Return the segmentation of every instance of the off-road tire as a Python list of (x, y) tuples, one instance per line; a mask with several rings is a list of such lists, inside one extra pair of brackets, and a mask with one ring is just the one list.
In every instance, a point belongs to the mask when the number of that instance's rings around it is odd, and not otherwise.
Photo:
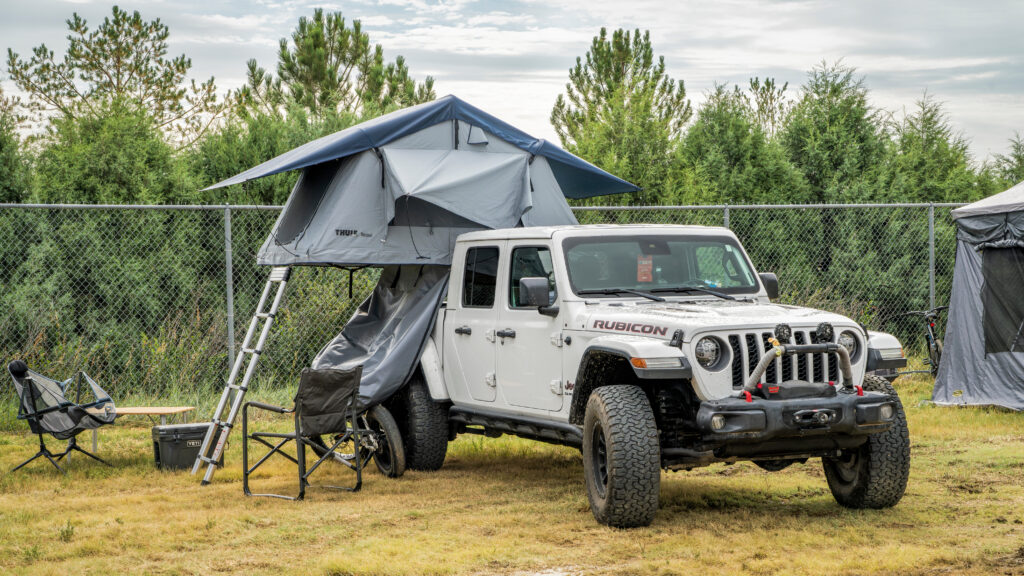
[(403, 437), (407, 468), (422, 471), (435, 471), (441, 468), (445, 460), (448, 444), (448, 409), (446, 405), (432, 401), (427, 386), (420, 379), (413, 379), (407, 387), (404, 400), (405, 414)]
[(845, 450), (841, 458), (822, 458), (824, 471), (831, 491), (836, 501), (844, 507), (859, 509), (869, 508), (878, 509), (892, 507), (898, 503), (904, 494), (910, 471), (910, 441), (905, 413), (897, 393), (890, 382), (881, 377), (867, 375), (863, 385), (864, 390), (886, 393), (895, 401), (896, 412), (893, 424), (887, 431), (870, 435), (865, 443), (855, 449)]
[(657, 511), (660, 485), (660, 451), (657, 428), (652, 408), (642, 389), (632, 385), (616, 385), (597, 388), (589, 397), (584, 418), (583, 435), (583, 461), (587, 495), (593, 515), (600, 523), (619, 528), (646, 526), (652, 522)]

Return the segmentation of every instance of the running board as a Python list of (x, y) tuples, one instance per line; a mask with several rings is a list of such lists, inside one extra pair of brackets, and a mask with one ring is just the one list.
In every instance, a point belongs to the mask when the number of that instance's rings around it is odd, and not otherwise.
[(482, 431), (467, 428), (459, 432), (489, 435), (496, 433), (506, 433), (529, 439), (562, 445), (577, 447), (582, 446), (582, 428), (571, 424), (547, 421), (527, 416), (511, 415), (484, 410), (453, 406), (449, 410), (449, 421), (466, 426), (482, 426)]

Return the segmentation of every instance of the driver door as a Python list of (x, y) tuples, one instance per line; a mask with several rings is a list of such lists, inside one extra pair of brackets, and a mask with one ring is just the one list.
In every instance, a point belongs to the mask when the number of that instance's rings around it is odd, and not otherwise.
[(523, 307), (519, 301), (518, 288), (520, 278), (528, 277), (544, 277), (549, 279), (549, 292), (552, 304), (558, 303), (558, 292), (555, 281), (551, 250), (545, 246), (530, 245), (528, 240), (521, 243), (510, 242), (506, 250), (508, 264), (502, 268), (502, 289), (498, 323), (497, 362), (498, 388), (507, 403), (512, 406), (543, 411), (560, 411), (563, 403), (561, 329), (560, 318), (540, 314), (536, 307)]

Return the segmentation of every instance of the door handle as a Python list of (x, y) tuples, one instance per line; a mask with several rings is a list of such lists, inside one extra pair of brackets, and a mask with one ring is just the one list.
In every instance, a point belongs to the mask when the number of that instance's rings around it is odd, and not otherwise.
[(496, 336), (503, 338), (516, 338), (516, 333), (514, 329), (504, 329), (496, 331)]
[(471, 327), (467, 326), (462, 326), (455, 328), (454, 333), (460, 335), (471, 335), (472, 331)]

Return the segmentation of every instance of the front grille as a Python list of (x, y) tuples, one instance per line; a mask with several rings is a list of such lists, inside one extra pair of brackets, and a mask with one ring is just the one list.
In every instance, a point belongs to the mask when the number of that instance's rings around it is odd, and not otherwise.
[[(817, 382), (832, 381), (839, 385), (839, 359), (837, 354), (808, 354), (786, 355), (770, 363), (760, 381), (767, 384), (779, 384), (785, 381), (795, 379)], [(742, 387), (747, 378), (753, 371), (763, 354), (772, 347), (769, 341), (773, 334), (767, 331), (736, 334), (728, 334), (728, 341), (733, 355), (731, 364), (733, 389), (738, 389)], [(794, 344), (813, 343), (813, 330), (794, 330)]]

